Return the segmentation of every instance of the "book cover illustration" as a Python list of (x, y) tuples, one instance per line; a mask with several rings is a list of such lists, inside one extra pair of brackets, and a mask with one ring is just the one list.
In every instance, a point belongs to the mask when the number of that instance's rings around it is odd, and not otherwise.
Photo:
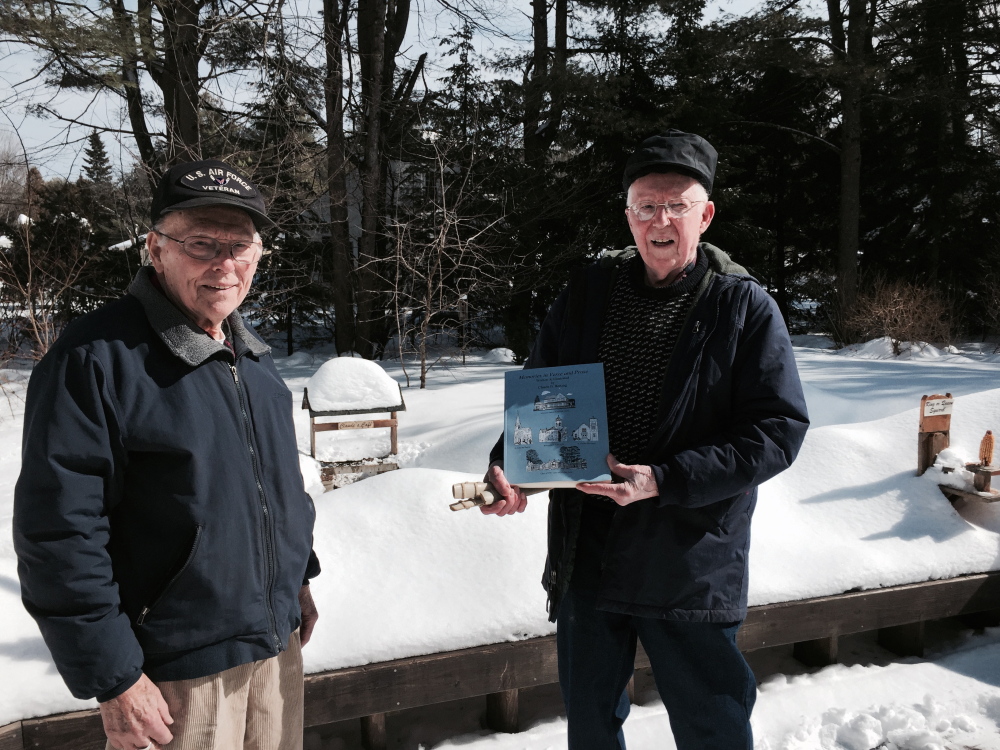
[(513, 371), (505, 373), (504, 470), (509, 482), (524, 487), (564, 487), (587, 481), (611, 481), (606, 458), (609, 453), (603, 364), (581, 365)]

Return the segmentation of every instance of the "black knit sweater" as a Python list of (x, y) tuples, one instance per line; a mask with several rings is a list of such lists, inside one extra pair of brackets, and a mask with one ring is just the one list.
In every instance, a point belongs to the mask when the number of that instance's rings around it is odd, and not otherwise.
[[(654, 288), (646, 284), (645, 267), (640, 256), (635, 256), (619, 273), (609, 300), (598, 349), (599, 359), (604, 364), (610, 451), (622, 464), (640, 463), (656, 423), (658, 404), (668, 363), (692, 304), (695, 291), (708, 269), (708, 257), (700, 251), (696, 262), (686, 267), (684, 276), (668, 286)], [(594, 591), (600, 580), (601, 560), (613, 516), (618, 507), (606, 497), (586, 495), (584, 499), (573, 576), (575, 586)]]
[(621, 463), (639, 463), (656, 423), (657, 407), (668, 362), (692, 303), (694, 292), (709, 268), (707, 256), (701, 252), (696, 261), (687, 268), (684, 276), (668, 286), (655, 288), (646, 285), (644, 264), (638, 255), (629, 262), (618, 276), (610, 298), (599, 344), (599, 360), (604, 364), (609, 426), (608, 431), (611, 452)]

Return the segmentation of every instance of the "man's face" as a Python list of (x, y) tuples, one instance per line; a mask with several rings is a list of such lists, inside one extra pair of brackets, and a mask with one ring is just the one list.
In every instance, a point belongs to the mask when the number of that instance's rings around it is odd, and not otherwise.
[(694, 178), (674, 173), (653, 173), (638, 179), (629, 187), (627, 205), (643, 202), (662, 204), (685, 200), (694, 206), (680, 218), (669, 218), (661, 205), (652, 219), (642, 222), (631, 210), (626, 209), (627, 220), (640, 255), (646, 267), (647, 279), (652, 286), (663, 286), (675, 280), (686, 266), (695, 261), (700, 237), (710, 224), (715, 210), (703, 187)]
[[(227, 246), (214, 260), (198, 260), (187, 255), (178, 243), (154, 231), (147, 234), (147, 248), (166, 296), (200, 327), (217, 334), (224, 319), (240, 305), (247, 294), (258, 262), (243, 264), (235, 262)], [(206, 236), (225, 242), (243, 241), (248, 242), (259, 241), (252, 220), (247, 213), (237, 208), (222, 206), (208, 206), (167, 213), (161, 223), (162, 233), (182, 241), (193, 236)]]

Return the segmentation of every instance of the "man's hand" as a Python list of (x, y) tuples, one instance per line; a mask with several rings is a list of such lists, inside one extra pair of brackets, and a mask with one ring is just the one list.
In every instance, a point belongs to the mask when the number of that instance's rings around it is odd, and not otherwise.
[(143, 673), (135, 684), (119, 696), (99, 705), (105, 732), (112, 747), (122, 750), (134, 750), (138, 748), (159, 747), (170, 742), (174, 737), (167, 727), (174, 722), (159, 688)]
[(593, 483), (578, 483), (576, 488), (586, 493), (607, 496), (620, 506), (625, 506), (637, 501), (659, 495), (659, 490), (651, 467), (647, 465), (626, 465), (619, 462), (613, 455), (609, 454), (607, 458), (609, 467), (613, 475), (622, 481)]
[(298, 596), (302, 618), (300, 626), (300, 635), (301, 645), (305, 646), (309, 641), (319, 615), (311, 594), (309, 585), (308, 584), (301, 587)]
[(503, 516), (525, 511), (527, 500), (525, 493), (519, 487), (509, 484), (499, 464), (492, 464), (486, 474), (484, 479), (492, 485), (500, 494), (502, 498), (489, 505), (479, 506), (482, 514)]

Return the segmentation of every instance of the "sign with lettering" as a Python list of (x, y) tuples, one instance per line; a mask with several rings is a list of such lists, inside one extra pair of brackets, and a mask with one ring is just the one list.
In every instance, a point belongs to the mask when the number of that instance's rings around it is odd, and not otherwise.
[(374, 421), (368, 420), (370, 421), (355, 421), (341, 422), (337, 425), (339, 429), (366, 429), (374, 427), (375, 425)]
[(935, 399), (929, 399), (924, 402), (924, 410), (923, 415), (926, 417), (947, 415), (951, 415), (953, 411), (954, 399), (950, 398), (937, 398)]

